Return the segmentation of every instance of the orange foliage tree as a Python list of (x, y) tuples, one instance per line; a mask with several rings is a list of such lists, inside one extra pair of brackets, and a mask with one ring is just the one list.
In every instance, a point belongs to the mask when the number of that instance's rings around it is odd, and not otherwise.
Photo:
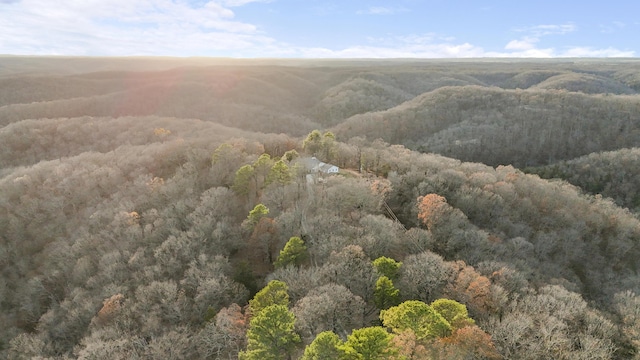
[(437, 343), (434, 347), (438, 353), (438, 358), (455, 359), (501, 359), (502, 357), (498, 352), (492, 340), (490, 335), (485, 332), (477, 326), (473, 325), (464, 327), (456, 330), (451, 336), (439, 339)]
[(418, 198), (418, 219), (422, 221), (426, 225), (429, 230), (444, 217), (451, 207), (447, 203), (446, 198), (434, 193), (432, 193)]
[(466, 304), (475, 317), (485, 317), (490, 313), (497, 312), (501, 305), (500, 301), (501, 287), (492, 284), (490, 279), (480, 274), (473, 267), (466, 265), (462, 260), (455, 263), (458, 270), (455, 280), (448, 286), (447, 292), (454, 298), (459, 299)]

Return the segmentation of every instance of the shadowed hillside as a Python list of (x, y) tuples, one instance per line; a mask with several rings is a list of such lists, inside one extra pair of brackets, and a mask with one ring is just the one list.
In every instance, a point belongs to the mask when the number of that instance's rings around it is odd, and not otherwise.
[(321, 101), (316, 105), (315, 112), (321, 123), (328, 126), (340, 122), (354, 115), (391, 108), (413, 98), (418, 95), (445, 86), (461, 86), (473, 84), (482, 85), (482, 83), (470, 76), (431, 70), (416, 69), (412, 71), (403, 71), (369, 72), (360, 74), (329, 89), (324, 93)]
[(535, 173), (546, 179), (559, 178), (567, 181), (579, 187), (592, 194), (599, 194), (612, 199), (620, 206), (626, 207), (636, 212), (640, 212), (640, 148), (622, 149), (610, 152), (594, 153), (575, 159), (564, 161), (538, 168), (526, 168), (527, 172)]
[(595, 75), (574, 73), (563, 74), (550, 77), (534, 86), (533, 89), (550, 89), (563, 90), (593, 94), (601, 94), (605, 93), (618, 94), (635, 94), (634, 90), (624, 84), (613, 79)]
[[(317, 96), (318, 86), (314, 81), (323, 81), (324, 75), (311, 70), (304, 72), (295, 69), (227, 68), (181, 68), (159, 72), (109, 72), (57, 78), (37, 78), (25, 83), (18, 79), (4, 79), (5, 85), (15, 81), (21, 85), (17, 93), (9, 86), (3, 87), (0, 96), (8, 104), (0, 108), (0, 117), (3, 124), (28, 119), (87, 116), (109, 116), (113, 117), (133, 115), (143, 116), (154, 115), (168, 117), (197, 118), (243, 129), (266, 132), (290, 132), (300, 136), (318, 126), (304, 114)], [(56, 91), (57, 86), (68, 90)]]
[(552, 77), (560, 74), (560, 72), (548, 70), (532, 70), (519, 73), (510, 78), (506, 80), (502, 83), (502, 87), (510, 89), (514, 89), (518, 88), (523, 89), (527, 89), (540, 83)]
[(514, 90), (468, 86), (442, 88), (419, 96), (394, 108), (385, 111), (356, 115), (332, 129), (339, 137), (366, 136), (373, 139), (380, 138), (392, 143), (400, 143), (421, 151), (438, 153), (468, 161), (476, 161), (493, 165), (506, 164), (521, 166), (552, 163), (557, 160), (569, 159), (596, 151), (609, 150), (640, 145), (640, 119), (637, 115), (640, 108), (640, 98), (635, 96), (589, 95), (564, 91)]

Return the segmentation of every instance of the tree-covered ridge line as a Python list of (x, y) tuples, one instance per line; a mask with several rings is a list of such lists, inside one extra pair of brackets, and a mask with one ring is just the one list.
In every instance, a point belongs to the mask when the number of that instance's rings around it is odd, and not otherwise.
[(527, 172), (537, 174), (543, 178), (548, 179), (559, 178), (579, 187), (589, 193), (595, 195), (599, 194), (614, 200), (617, 205), (628, 208), (636, 213), (640, 212), (640, 194), (638, 193), (640, 177), (637, 173), (640, 168), (640, 148), (627, 148), (614, 151), (594, 153), (574, 159), (555, 163), (551, 165), (523, 169)]
[(396, 107), (383, 111), (355, 115), (331, 129), (340, 138), (349, 138), (355, 136), (365, 136), (372, 139), (381, 138), (388, 142), (399, 143), (420, 151), (437, 153), (467, 161), (484, 163), (495, 166), (509, 164), (520, 167), (554, 163), (560, 160), (568, 160), (594, 152), (637, 146), (640, 132), (640, 96), (595, 95), (555, 90), (510, 90), (473, 86), (445, 87), (421, 95)]
[[(372, 140), (378, 138), (425, 152), (434, 152), (466, 161), (481, 162), (492, 165), (539, 166), (596, 152), (636, 146), (639, 78), (638, 64), (632, 61), (558, 62), (532, 61), (506, 63), (498, 61), (468, 62), (407, 61), (387, 62), (337, 62), (335, 66), (315, 66), (323, 62), (286, 62), (231, 64), (221, 60), (215, 65), (185, 60), (184, 66), (158, 69), (150, 65), (148, 71), (130, 70), (90, 72), (90, 59), (74, 59), (79, 64), (85, 62), (87, 71), (46, 75), (8, 75), (0, 79), (0, 122), (4, 125), (21, 120), (49, 118), (151, 116), (198, 119), (244, 130), (302, 136), (316, 128), (332, 128), (338, 139), (345, 141), (354, 136), (365, 136)], [(95, 58), (95, 70), (102, 70), (103, 64)], [(173, 60), (156, 64), (171, 64)]]
[[(260, 135), (213, 123), (194, 119), (161, 118), (156, 116), (140, 117), (122, 117), (118, 118), (81, 116), (76, 118), (64, 118), (29, 120), (24, 120), (10, 124), (0, 129), (0, 141), (3, 145), (0, 149), (0, 168), (32, 165), (44, 160), (51, 160), (76, 156), (86, 152), (95, 152), (106, 153), (127, 146), (142, 146), (159, 142), (183, 141), (198, 135), (200, 144), (210, 138), (210, 141), (219, 141), (230, 138), (249, 139)], [(166, 129), (169, 133), (158, 133), (155, 129)], [(176, 126), (177, 120), (182, 125)]]

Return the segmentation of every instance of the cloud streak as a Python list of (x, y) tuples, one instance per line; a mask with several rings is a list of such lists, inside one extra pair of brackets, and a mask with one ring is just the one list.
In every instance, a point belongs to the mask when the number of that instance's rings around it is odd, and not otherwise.
[(563, 35), (577, 31), (577, 25), (570, 23), (566, 24), (548, 24), (516, 29), (515, 32), (525, 33), (527, 34), (518, 39), (510, 41), (505, 47), (506, 50), (530, 51), (535, 49), (536, 45), (542, 37), (554, 35)]
[(600, 31), (601, 33), (608, 34), (612, 34), (619, 30), (624, 29), (627, 25), (623, 22), (618, 21), (614, 21), (610, 24), (601, 24), (599, 25)]
[[(460, 42), (453, 38), (433, 33), (428, 33), (382, 38), (369, 38), (369, 43), (374, 45), (363, 46), (359, 45), (337, 50), (324, 48), (299, 48), (294, 51), (307, 58), (543, 58), (566, 57), (632, 57), (636, 54), (632, 51), (624, 51), (610, 47), (603, 49), (587, 47), (568, 47), (560, 49), (551, 47), (543, 48), (538, 47), (540, 38), (530, 35), (510, 42), (506, 45), (504, 51), (487, 51), (482, 47), (466, 42)], [(556, 34), (563, 34), (569, 31), (569, 27), (557, 26), (536, 27), (536, 31), (552, 32)]]
[(517, 32), (524, 32), (530, 34), (530, 36), (540, 37), (550, 35), (562, 35), (577, 31), (577, 26), (572, 23), (568, 23), (564, 24), (547, 24), (539, 25), (528, 27), (521, 28), (514, 30)]
[(242, 6), (251, 3), (255, 2), (268, 3), (272, 1), (270, 0), (224, 0), (226, 1), (222, 1), (222, 4), (229, 7), (233, 7)]
[(631, 57), (635, 56), (635, 51), (621, 50), (610, 47), (602, 49), (595, 49), (590, 47), (576, 46), (570, 46), (559, 49), (553, 47), (541, 48), (538, 45), (544, 37), (553, 36), (561, 36), (578, 31), (578, 27), (571, 22), (566, 24), (552, 25), (548, 24), (516, 29), (515, 31), (527, 34), (518, 39), (512, 40), (505, 45), (504, 52), (490, 52), (486, 53), (487, 56), (496, 57), (543, 58), (566, 57)]
[(358, 10), (356, 13), (359, 15), (391, 15), (406, 12), (410, 11), (409, 10), (405, 8), (384, 7), (382, 6), (372, 6), (365, 10)]

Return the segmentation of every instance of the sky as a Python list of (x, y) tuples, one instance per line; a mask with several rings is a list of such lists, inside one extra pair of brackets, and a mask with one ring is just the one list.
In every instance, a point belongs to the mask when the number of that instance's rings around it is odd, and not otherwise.
[(542, 58), (571, 57), (640, 57), (640, 0), (581, 1), (567, 0), (404, 0), (386, 1), (364, 0), (17, 0), (0, 0), (0, 54), (27, 55), (106, 56), (152, 56), (262, 58), (442, 58), (521, 57)]

